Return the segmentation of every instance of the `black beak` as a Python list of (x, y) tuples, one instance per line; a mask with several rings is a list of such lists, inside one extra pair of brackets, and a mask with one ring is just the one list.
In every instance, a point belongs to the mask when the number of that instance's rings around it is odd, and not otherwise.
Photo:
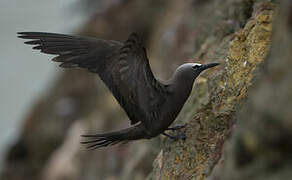
[(220, 64), (221, 63), (212, 63), (208, 64), (205, 64), (200, 67), (201, 72), (202, 71), (207, 69), (210, 68), (214, 67)]

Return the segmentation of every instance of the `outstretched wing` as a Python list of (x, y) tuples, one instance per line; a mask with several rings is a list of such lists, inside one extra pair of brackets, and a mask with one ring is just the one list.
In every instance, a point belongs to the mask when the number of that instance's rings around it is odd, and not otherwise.
[(112, 65), (113, 73), (113, 77), (114, 83), (123, 97), (123, 99), (127, 101), (127, 103), (131, 104), (131, 108), (135, 107), (137, 113), (135, 117), (138, 121), (142, 121), (146, 128), (150, 128), (154, 121), (159, 118), (160, 110), (161, 105), (165, 102), (165, 95), (168, 91), (166, 85), (163, 84), (156, 80), (150, 68), (149, 61), (147, 57), (145, 48), (144, 48), (140, 39), (136, 33), (132, 33), (124, 44), (119, 53), (119, 57), (116, 59), (116, 63)]
[(61, 62), (60, 67), (81, 67), (89, 69), (90, 71), (94, 71), (94, 68), (99, 67), (102, 62), (107, 59), (116, 51), (121, 48), (123, 44), (119, 42), (115, 41), (110, 41), (93, 38), (52, 33), (38, 32), (19, 32), (20, 36), (17, 37), (25, 39), (31, 39), (31, 41), (25, 42), (25, 44), (36, 45), (33, 49), (38, 49), (42, 52), (48, 54), (59, 55), (52, 59), (52, 60), (57, 62)]
[(50, 33), (36, 32), (21, 32), (19, 38), (32, 39), (32, 41), (25, 42), (26, 44), (37, 45), (32, 49), (39, 49), (44, 53), (58, 55), (51, 60), (58, 62), (61, 62), (60, 67), (79, 67), (86, 68), (92, 72), (98, 73), (100, 77), (111, 91), (120, 104), (126, 112), (130, 119), (132, 125), (140, 121), (147, 126), (151, 126), (153, 120), (157, 119), (159, 114), (159, 108), (164, 101), (163, 93), (167, 91), (165, 86), (157, 81), (154, 77), (151, 71), (144, 47), (142, 45), (140, 40), (136, 34), (131, 34), (128, 39), (124, 44), (116, 41), (111, 41), (85, 37), (67, 35)]

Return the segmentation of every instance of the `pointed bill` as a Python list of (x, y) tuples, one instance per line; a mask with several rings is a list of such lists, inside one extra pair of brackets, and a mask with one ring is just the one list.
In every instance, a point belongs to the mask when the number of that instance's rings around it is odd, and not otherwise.
[(201, 72), (202, 71), (207, 69), (210, 68), (214, 67), (220, 64), (221, 63), (212, 63), (208, 64), (205, 64), (200, 67)]

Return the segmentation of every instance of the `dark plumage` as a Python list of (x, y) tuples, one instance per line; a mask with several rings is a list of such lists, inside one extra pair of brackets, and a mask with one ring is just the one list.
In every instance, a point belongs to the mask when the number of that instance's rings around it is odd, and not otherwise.
[(34, 45), (33, 49), (38, 49), (44, 53), (58, 55), (51, 60), (57, 62), (61, 62), (60, 67), (67, 68), (78, 67), (85, 68), (92, 72), (97, 73), (126, 112), (131, 122), (131, 127), (121, 130), (109, 133), (90, 135), (83, 135), (90, 140), (82, 142), (82, 143), (93, 149), (128, 141), (154, 137), (162, 133), (167, 136), (176, 139), (181, 137), (171, 136), (163, 132), (166, 130), (175, 130), (182, 127), (168, 128), (175, 119), (183, 106), (191, 91), (194, 80), (203, 70), (218, 65), (218, 63), (204, 65), (192, 63), (183, 64), (176, 70), (172, 78), (165, 83), (161, 83), (153, 76), (145, 50), (140, 39), (135, 33), (131, 34), (125, 43), (109, 40), (105, 40), (93, 38), (41, 32), (20, 32), (18, 37), (32, 40), (24, 43)]

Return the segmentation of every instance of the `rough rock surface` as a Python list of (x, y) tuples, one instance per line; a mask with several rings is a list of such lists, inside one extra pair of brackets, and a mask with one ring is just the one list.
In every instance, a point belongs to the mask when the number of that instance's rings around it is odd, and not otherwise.
[[(174, 142), (166, 141), (164, 146), (156, 159), (152, 173), (147, 179), (205, 179), (212, 172), (214, 165), (218, 163), (222, 153), (222, 146), (228, 137), (233, 127), (234, 123), (237, 119), (236, 115), (241, 105), (246, 99), (247, 91), (252, 84), (252, 80), (256, 74), (255, 70), (265, 58), (270, 48), (270, 37), (272, 28), (272, 21), (275, 10), (275, 4), (268, 2), (252, 2), (242, 1), (240, 9), (253, 9), (250, 13), (251, 17), (247, 19), (244, 26), (233, 33), (228, 33), (219, 37), (218, 34), (223, 34), (221, 27), (211, 32), (199, 50), (197, 56), (201, 59), (210, 59), (218, 61), (222, 63), (221, 70), (217, 70), (209, 71), (199, 78), (193, 90), (193, 93), (179, 119), (183, 119), (187, 126), (185, 130), (187, 137), (187, 141)], [(224, 24), (225, 19), (221, 19), (220, 23)], [(240, 22), (234, 22), (233, 25), (240, 24)], [(225, 4), (223, 10), (229, 6)], [(221, 10), (219, 5), (216, 11)], [(235, 17), (232, 13), (229, 18)], [(232, 25), (225, 25), (230, 27), (232, 30)], [(229, 1), (231, 6), (233, 1)], [(228, 21), (237, 21), (233, 19)]]
[(238, 115), (238, 124), (231, 141), (226, 146), (226, 150), (224, 154), (224, 163), (216, 167), (209, 180), (243, 180), (247, 179), (254, 180), (270, 180), (291, 179), (292, 174), (291, 171), (292, 163), (291, 159), (292, 143), (291, 145), (292, 129), (291, 123), (292, 117), (291, 109), (292, 105), (292, 86), (291, 82), (292, 72), (292, 63), (291, 59), (292, 55), (292, 2), (288, 0), (281, 1), (281, 5), (273, 27), (273, 33), (271, 46), (271, 50), (267, 59), (263, 64), (259, 75), (249, 93), (248, 100), (243, 107), (241, 111)]

